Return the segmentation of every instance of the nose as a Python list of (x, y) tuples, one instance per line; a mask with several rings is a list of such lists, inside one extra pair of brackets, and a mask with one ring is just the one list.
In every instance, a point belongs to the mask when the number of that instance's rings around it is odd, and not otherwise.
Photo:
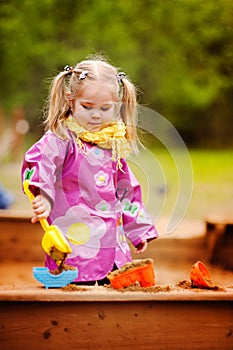
[(101, 115), (99, 110), (97, 109), (93, 109), (91, 114), (91, 118), (96, 120), (100, 119)]

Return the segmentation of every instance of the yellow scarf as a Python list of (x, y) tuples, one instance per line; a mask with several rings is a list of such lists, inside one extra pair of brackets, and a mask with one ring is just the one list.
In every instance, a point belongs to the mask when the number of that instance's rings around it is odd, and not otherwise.
[(65, 121), (66, 126), (74, 133), (76, 137), (76, 141), (80, 148), (83, 148), (84, 146), (82, 142), (83, 141), (95, 144), (102, 148), (108, 149), (112, 149), (112, 157), (113, 161), (117, 161), (120, 169), (122, 168), (120, 160), (121, 158), (125, 158), (129, 156), (131, 150), (130, 145), (125, 136), (126, 132), (126, 128), (125, 124), (121, 121), (112, 123), (102, 129), (101, 131), (91, 132), (80, 126), (75, 119), (70, 116)]

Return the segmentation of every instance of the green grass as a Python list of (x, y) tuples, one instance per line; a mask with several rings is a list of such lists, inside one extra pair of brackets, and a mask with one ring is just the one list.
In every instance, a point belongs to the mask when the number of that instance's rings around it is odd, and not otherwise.
[[(156, 169), (153, 175), (153, 179), (150, 183), (150, 189), (145, 180), (146, 174), (142, 175), (136, 171), (136, 175), (143, 187), (144, 199), (149, 199), (147, 198), (153, 196), (152, 204), (156, 210), (160, 211), (163, 205), (162, 212), (165, 216), (170, 216), (174, 208), (177, 197), (182, 196), (180, 199), (184, 206), (186, 201), (187, 207), (186, 218), (201, 219), (208, 215), (233, 215), (233, 150), (189, 150), (187, 154), (175, 152), (171, 155), (166, 149), (155, 148), (153, 152), (155, 160), (149, 154), (149, 158), (146, 173), (153, 171), (154, 164), (159, 163), (164, 174), (166, 185), (166, 197), (164, 200), (164, 194), (159, 191), (164, 184), (163, 179), (157, 179)], [(191, 185), (193, 185), (191, 201), (188, 206), (188, 198), (185, 192), (190, 190)], [(183, 192), (178, 190), (183, 187), (181, 183), (184, 183)], [(189, 170), (192, 169), (193, 175)]]
[(190, 210), (191, 210), (190, 215), (195, 215), (202, 216), (207, 214), (224, 215), (233, 215), (233, 151), (229, 150), (225, 150), (221, 151), (217, 150), (211, 151), (200, 151), (192, 150), (190, 153), (192, 161), (194, 173), (194, 185), (193, 198)]
[(197, 150), (191, 150), (190, 154), (192, 162), (194, 178), (194, 184), (192, 200), (190, 205), (190, 209), (188, 213), (189, 216), (201, 218), (207, 215), (233, 215), (233, 151), (229, 150), (207, 150), (203, 151)]
[(190, 153), (192, 160), (195, 176), (196, 181), (201, 182), (213, 183), (218, 184), (224, 184), (233, 185), (233, 151), (229, 150), (221, 151), (217, 150), (213, 151), (201, 151), (192, 150)]

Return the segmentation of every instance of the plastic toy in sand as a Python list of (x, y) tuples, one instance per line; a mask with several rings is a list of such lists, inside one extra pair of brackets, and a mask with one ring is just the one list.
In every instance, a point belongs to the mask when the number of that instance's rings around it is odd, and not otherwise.
[(127, 287), (134, 284), (139, 283), (141, 287), (150, 287), (155, 285), (155, 277), (153, 265), (153, 259), (140, 259), (138, 260), (134, 260), (131, 262), (126, 264), (121, 268), (110, 273), (107, 276), (110, 281), (111, 286), (115, 289), (119, 289)]
[(70, 283), (75, 279), (76, 279), (78, 275), (78, 271), (76, 267), (75, 269), (64, 270), (60, 273), (59, 274), (55, 274), (51, 273), (47, 267), (34, 267), (33, 270), (33, 275), (35, 279), (44, 285), (46, 289), (51, 288), (59, 288), (67, 286)]
[(201, 288), (206, 289), (211, 289), (213, 288), (213, 284), (212, 279), (210, 273), (205, 265), (201, 261), (197, 261), (192, 267), (190, 274), (190, 278), (192, 286), (193, 287)]

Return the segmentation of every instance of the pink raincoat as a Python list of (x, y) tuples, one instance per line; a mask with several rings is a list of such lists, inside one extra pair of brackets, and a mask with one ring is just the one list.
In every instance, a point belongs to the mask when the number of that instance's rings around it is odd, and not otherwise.
[[(45, 135), (26, 152), (22, 170), (23, 180), (27, 171), (32, 169), (31, 185), (35, 195), (41, 191), (51, 201), (52, 209), (48, 221), (58, 226), (68, 240), (72, 249), (72, 253), (68, 257), (65, 263), (77, 267), (79, 271), (77, 281), (92, 281), (103, 279), (113, 267), (114, 263), (120, 268), (124, 264), (132, 260), (127, 239), (136, 247), (142, 240), (150, 240), (157, 237), (157, 233), (150, 216), (147, 213), (142, 202), (141, 189), (139, 184), (124, 159), (121, 158), (122, 170), (117, 168), (117, 162), (113, 161), (111, 150), (104, 149), (89, 143), (84, 143), (84, 149), (80, 149), (72, 135), (70, 140), (62, 140), (49, 130)], [(57, 267), (50, 257), (46, 256), (45, 264), (51, 271)]]

